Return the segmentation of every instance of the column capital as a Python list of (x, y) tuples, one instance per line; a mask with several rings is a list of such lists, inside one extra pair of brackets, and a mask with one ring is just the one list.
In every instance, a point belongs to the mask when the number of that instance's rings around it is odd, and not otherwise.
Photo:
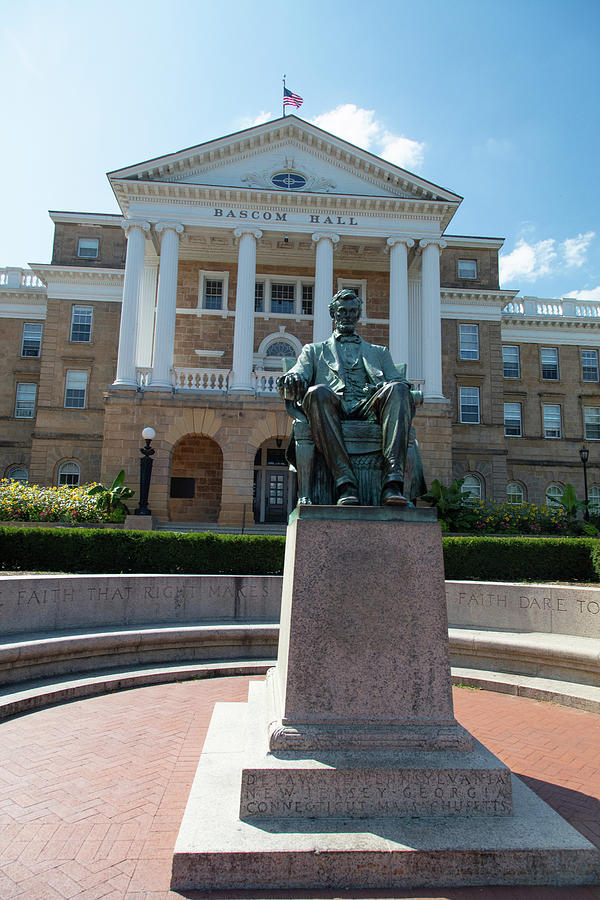
[(331, 232), (316, 232), (311, 235), (312, 241), (316, 244), (318, 244), (320, 240), (326, 239), (330, 241), (333, 245), (337, 244), (340, 240), (340, 236), (338, 234)]
[(386, 244), (386, 248), (391, 248), (397, 244), (404, 244), (408, 249), (415, 246), (415, 241), (413, 238), (405, 236), (392, 236), (387, 239)]
[(440, 250), (444, 249), (447, 245), (447, 241), (443, 239), (431, 238), (419, 240), (419, 247), (424, 250), (428, 245), (433, 245), (437, 246)]
[(173, 230), (177, 235), (181, 235), (184, 231), (184, 226), (181, 224), (172, 222), (162, 221), (155, 224), (155, 232), (160, 235), (168, 230)]
[(139, 219), (132, 219), (126, 218), (121, 224), (122, 230), (123, 228), (128, 238), (130, 229), (135, 228), (139, 228), (143, 232), (150, 232), (150, 223), (147, 221)]
[(253, 236), (257, 241), (262, 237), (263, 232), (259, 229), (254, 227), (248, 226), (242, 226), (240, 227), (236, 227), (233, 232), (235, 238), (241, 238), (245, 234), (249, 234)]

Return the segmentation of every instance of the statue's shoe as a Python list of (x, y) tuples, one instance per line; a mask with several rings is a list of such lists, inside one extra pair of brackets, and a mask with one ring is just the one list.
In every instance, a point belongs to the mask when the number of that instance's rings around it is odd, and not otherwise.
[(382, 505), (399, 505), (404, 506), (409, 505), (409, 501), (407, 499), (402, 493), (398, 485), (391, 483), (382, 490), (381, 501)]
[(337, 505), (359, 505), (358, 491), (355, 485), (348, 483), (341, 486), (340, 491), (340, 495), (337, 501)]

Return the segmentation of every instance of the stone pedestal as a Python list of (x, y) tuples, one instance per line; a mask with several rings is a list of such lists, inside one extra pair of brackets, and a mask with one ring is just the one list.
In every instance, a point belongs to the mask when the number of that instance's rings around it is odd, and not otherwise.
[(174, 852), (172, 889), (377, 888), (490, 884), (559, 884), (596, 883), (600, 858), (596, 849), (518, 781), (507, 768), (455, 721), (452, 703), (441, 535), (433, 510), (312, 506), (294, 512), (288, 525), (278, 663), (263, 684), (252, 684), (248, 706), (217, 704)]

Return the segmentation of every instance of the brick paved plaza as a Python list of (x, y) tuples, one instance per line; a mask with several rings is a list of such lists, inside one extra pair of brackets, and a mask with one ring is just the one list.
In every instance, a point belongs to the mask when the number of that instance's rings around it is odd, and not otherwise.
[[(215, 701), (246, 701), (248, 677), (225, 678), (148, 687), (77, 701), (21, 716), (0, 724), (0, 900), (18, 897), (28, 900), (101, 900), (163, 900), (181, 897), (240, 897), (240, 893), (184, 894), (169, 892), (171, 854)], [(501, 694), (459, 688), (454, 690), (456, 717), (533, 789), (590, 840), (600, 847), (600, 718), (594, 714)], [(257, 897), (447, 898), (451, 900), (478, 898), (537, 900), (600, 898), (600, 888), (489, 888), (362, 893), (358, 892), (269, 892)]]

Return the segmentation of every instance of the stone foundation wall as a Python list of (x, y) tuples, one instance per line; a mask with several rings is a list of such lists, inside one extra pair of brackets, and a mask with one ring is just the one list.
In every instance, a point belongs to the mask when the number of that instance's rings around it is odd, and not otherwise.
[(175, 446), (172, 459), (171, 477), (180, 477), (193, 478), (195, 482), (195, 494), (193, 498), (169, 498), (169, 517), (173, 521), (217, 522), (220, 510), (222, 489), (223, 457), (220, 447), (211, 439), (196, 435), (187, 435)]

